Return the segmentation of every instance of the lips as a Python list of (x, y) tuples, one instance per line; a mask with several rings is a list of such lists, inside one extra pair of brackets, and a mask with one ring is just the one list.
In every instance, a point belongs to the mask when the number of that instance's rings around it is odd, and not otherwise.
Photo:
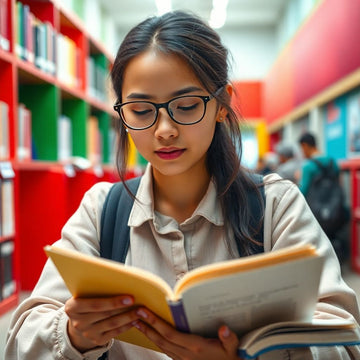
[(165, 149), (160, 149), (154, 152), (162, 159), (167, 160), (172, 160), (180, 157), (185, 151), (185, 149), (173, 148), (163, 148)]

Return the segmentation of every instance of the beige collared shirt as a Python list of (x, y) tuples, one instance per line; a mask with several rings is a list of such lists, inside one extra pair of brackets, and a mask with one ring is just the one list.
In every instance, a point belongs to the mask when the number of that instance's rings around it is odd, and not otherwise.
[[(131, 212), (128, 224), (131, 228), (130, 247), (126, 261), (127, 265), (138, 266), (155, 273), (162, 277), (173, 287), (176, 281), (182, 277), (186, 272), (202, 265), (229, 259), (239, 256), (234, 241), (230, 241), (230, 249), (225, 238), (223, 214), (217, 199), (215, 185), (211, 182), (204, 197), (190, 218), (179, 224), (172, 218), (154, 211), (153, 205), (152, 178), (149, 174), (151, 168), (148, 168), (144, 177), (139, 186), (137, 197), (139, 201), (135, 203)], [(152, 259), (156, 259), (155, 264)]]
[[(130, 247), (125, 264), (143, 268), (159, 275), (172, 285), (189, 270), (208, 263), (233, 258), (236, 254), (236, 246), (231, 239), (228, 246), (224, 240), (227, 236), (223, 223), (223, 215), (217, 199), (215, 185), (211, 182), (206, 194), (192, 216), (181, 224), (169, 217), (154, 212), (152, 197), (152, 185), (151, 168), (148, 167), (138, 189), (137, 197), (140, 201), (135, 203), (129, 218), (130, 231)], [(46, 360), (50, 359), (63, 360), (95, 360), (108, 348), (110, 360), (141, 360), (145, 359), (160, 360), (170, 359), (165, 355), (116, 341), (109, 344), (107, 348), (97, 349), (81, 354), (72, 347), (67, 335), (67, 317), (64, 311), (64, 303), (71, 296), (51, 262), (47, 262), (40, 279), (31, 296), (20, 305), (14, 314), (11, 322), (5, 360)], [(360, 322), (359, 310), (355, 293), (343, 282), (338, 261), (328, 240), (317, 223), (297, 187), (286, 180), (265, 185), (266, 202), (264, 232), (264, 244), (265, 252), (299, 243), (313, 243), (326, 258), (319, 293), (319, 300), (315, 317), (337, 316), (347, 318), (353, 317)], [(82, 252), (99, 256), (99, 233), (101, 212), (106, 195), (111, 187), (111, 183), (98, 183), (86, 193), (78, 209), (63, 228), (61, 239), (57, 242), (58, 246), (76, 249)], [(318, 359), (346, 360), (351, 359), (350, 350), (354, 359), (360, 359), (360, 351), (358, 347), (346, 350), (342, 347), (280, 350), (262, 355), (258, 360), (281, 359), (301, 360)], [(268, 175), (266, 181), (278, 179), (277, 175)]]

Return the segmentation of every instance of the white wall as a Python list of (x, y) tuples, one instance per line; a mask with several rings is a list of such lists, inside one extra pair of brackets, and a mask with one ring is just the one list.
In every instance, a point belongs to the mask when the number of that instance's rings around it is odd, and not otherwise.
[(218, 31), (222, 39), (224, 44), (230, 51), (233, 57), (232, 73), (231, 78), (233, 80), (261, 80), (265, 77), (273, 63), (277, 55), (277, 41), (275, 29), (271, 27), (264, 27), (262, 28), (243, 28), (235, 33), (231, 32)]
[[(262, 80), (267, 73), (274, 61), (277, 55), (277, 41), (275, 28), (270, 27), (256, 28), (249, 28), (243, 27), (241, 31), (233, 32), (228, 32), (217, 30), (224, 44), (229, 50), (233, 58), (231, 62), (232, 70), (230, 74), (231, 80)], [(125, 35), (125, 30), (118, 29), (116, 40), (120, 43)], [(115, 55), (117, 49), (111, 50)]]

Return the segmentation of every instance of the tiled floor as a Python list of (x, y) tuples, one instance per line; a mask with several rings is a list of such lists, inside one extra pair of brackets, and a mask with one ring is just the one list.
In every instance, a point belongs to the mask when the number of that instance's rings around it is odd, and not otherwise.
[[(360, 274), (358, 273), (352, 272), (348, 266), (343, 266), (343, 276), (348, 285), (353, 288), (356, 292), (358, 297), (358, 301), (360, 305)], [(11, 311), (0, 317), (0, 360), (6, 360), (3, 353), (4, 349), (6, 334), (12, 312)], [(28, 293), (21, 293), (21, 299), (25, 299)]]

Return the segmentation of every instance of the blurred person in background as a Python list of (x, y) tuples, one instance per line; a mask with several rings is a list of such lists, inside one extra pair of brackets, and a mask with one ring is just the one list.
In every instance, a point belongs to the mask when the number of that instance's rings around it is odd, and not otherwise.
[(343, 188), (340, 180), (340, 170), (338, 165), (336, 159), (321, 153), (317, 146), (317, 140), (313, 134), (308, 132), (301, 135), (299, 139), (299, 143), (305, 159), (301, 169), (301, 175), (299, 183), (299, 188), (304, 195), (310, 207), (325, 233), (329, 238), (336, 252), (341, 263), (347, 259), (349, 246), (348, 226), (347, 225), (350, 218), (350, 213), (349, 208), (346, 204)]
[(271, 173), (275, 173), (279, 163), (279, 159), (277, 154), (273, 152), (269, 152), (264, 155), (260, 157), (259, 156), (258, 165), (256, 169), (256, 172), (262, 175), (266, 175)]
[(301, 161), (295, 155), (294, 147), (290, 144), (285, 142), (280, 142), (276, 147), (276, 152), (278, 156), (279, 160), (279, 164), (276, 171), (282, 178), (290, 180), (297, 184), (299, 179), (300, 174), (300, 170), (302, 165)]

